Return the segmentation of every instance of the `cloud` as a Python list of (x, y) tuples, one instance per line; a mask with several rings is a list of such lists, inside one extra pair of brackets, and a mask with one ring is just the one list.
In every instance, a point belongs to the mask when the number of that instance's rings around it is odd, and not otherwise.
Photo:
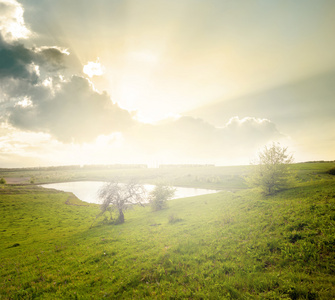
[(264, 119), (252, 117), (246, 117), (241, 119), (238, 116), (232, 117), (222, 129), (222, 131), (228, 140), (238, 142), (243, 142), (247, 144), (251, 143), (251, 144), (255, 143), (264, 142), (272, 139), (281, 137), (282, 135), (277, 129), (275, 124), (268, 119)]
[[(188, 117), (182, 117), (178, 120), (170, 121), (160, 125), (151, 125), (138, 123), (122, 134), (118, 133), (98, 136), (93, 143), (73, 144), (62, 143), (57, 141), (49, 134), (19, 131), (8, 125), (0, 129), (0, 160), (4, 166), (31, 166), (56, 164), (98, 164), (127, 163), (131, 162), (138, 163), (148, 162), (165, 163), (188, 163), (245, 164), (249, 163), (254, 153), (268, 141), (277, 140), (283, 137), (269, 120), (263, 120), (252, 118), (245, 120), (235, 117), (222, 128), (215, 127), (205, 121)], [(229, 140), (231, 135), (237, 136), (234, 141)], [(259, 135), (259, 132), (268, 132), (263, 136)], [(234, 160), (236, 152), (241, 156)], [(248, 133), (250, 139), (245, 139)], [(233, 130), (232, 124), (237, 125)]]
[(27, 130), (45, 132), (49, 133), (60, 141), (69, 142), (88, 142), (94, 140), (99, 134), (106, 134), (123, 130), (131, 125), (133, 121), (129, 112), (118, 107), (118, 105), (113, 103), (107, 93), (99, 93), (93, 89), (92, 85), (87, 79), (77, 76), (73, 76), (70, 80), (58, 83), (58, 90), (54, 92), (54, 96), (50, 94), (45, 97), (36, 97), (30, 98), (31, 105), (17, 105), (8, 109), (9, 113), (8, 122), (12, 125), (23, 130)]
[(51, 139), (49, 135), (40, 133), (32, 133), (24, 132), (16, 130), (12, 127), (7, 124), (0, 124), (0, 159), (2, 167), (23, 167), (36, 166), (41, 165), (44, 159), (43, 158), (46, 154), (50, 154), (50, 145), (54, 148), (57, 143)]
[(42, 47), (28, 48), (21, 43), (14, 41), (9, 42), (0, 36), (0, 91), (2, 95), (0, 102), (0, 120), (22, 130), (48, 133), (60, 141), (81, 143), (91, 141), (101, 134), (108, 134), (123, 130), (132, 124), (133, 120), (129, 112), (120, 108), (112, 102), (108, 94), (96, 91), (92, 83), (87, 79), (76, 75), (69, 77), (64, 75), (66, 67), (65, 58), (69, 56), (69, 52), (59, 47)]
[(83, 68), (83, 72), (89, 76), (91, 78), (94, 76), (100, 76), (104, 74), (104, 68), (101, 64), (98, 57), (97, 62), (91, 62), (91, 61), (86, 64)]
[(75, 144), (69, 144), (60, 142), (56, 140), (49, 134), (24, 131), (18, 130), (7, 124), (0, 124), (0, 159), (2, 167), (23, 167), (74, 164), (78, 165), (83, 164), (102, 164), (125, 163), (129, 162), (130, 153), (125, 153), (123, 146), (123, 138), (121, 133), (115, 133), (108, 135), (101, 135), (93, 143)]
[[(0, 91), (1, 95), (0, 102), (0, 121), (6, 122), (10, 114), (20, 109), (20, 104), (27, 103), (36, 104), (42, 99), (50, 99), (57, 89), (62, 81), (62, 77), (58, 71), (65, 69), (64, 59), (67, 55), (62, 49), (55, 47), (46, 47), (29, 49), (21, 43), (14, 41), (8, 42), (0, 36)], [(27, 105), (24, 109), (28, 109), (31, 105)], [(45, 84), (49, 81), (49, 85)]]
[(64, 59), (64, 57), (70, 55), (70, 54), (67, 49), (63, 49), (59, 47), (55, 46), (51, 47), (46, 47), (36, 48), (34, 49), (36, 54), (36, 61), (40, 63), (43, 66), (50, 72), (54, 72), (65, 68)]
[[(40, 155), (47, 158), (46, 152), (55, 153), (64, 153), (75, 162), (79, 152), (84, 151), (84, 159), (91, 155), (102, 160), (109, 156), (125, 161), (147, 161), (156, 157), (167, 163), (172, 162), (220, 162), (229, 163), (229, 157), (250, 155), (251, 149), (257, 149), (269, 141), (277, 140), (283, 137), (271, 120), (249, 117), (243, 118), (233, 117), (221, 127), (216, 127), (202, 119), (184, 116), (154, 125), (141, 123), (134, 120), (132, 113), (119, 107), (106, 92), (98, 92), (89, 79), (75, 74), (85, 74), (89, 76), (102, 75), (103, 68), (99, 61), (88, 63), (83, 70), (78, 70), (69, 76), (68, 64), (73, 58), (68, 51), (57, 46), (49, 46), (29, 48), (21, 42), (16, 41), (20, 35), (15, 35), (9, 28), (11, 18), (18, 24), (24, 25), (23, 19), (20, 21), (20, 9), (16, 12), (17, 16), (13, 18), (15, 9), (22, 8), (17, 2), (0, 0), (0, 4), (7, 9), (2, 15), (7, 17), (1, 19), (0, 46), (0, 121), (10, 127), (16, 135), (8, 135), (0, 141), (0, 149), (15, 156), (7, 156), (8, 161), (12, 162), (14, 158), (26, 156), (32, 161)], [(136, 60), (145, 60), (153, 57), (137, 56)]]
[(237, 117), (231, 118), (224, 127), (216, 127), (201, 119), (183, 116), (177, 120), (158, 125), (140, 124), (132, 128), (132, 131), (128, 131), (125, 137), (131, 143), (130, 147), (148, 157), (153, 156), (160, 158), (164, 161), (172, 161), (177, 159), (181, 162), (221, 162), (227, 164), (231, 163), (231, 157), (237, 157), (244, 158), (244, 163), (246, 163), (252, 154), (269, 141), (280, 140), (285, 137), (270, 120), (250, 117), (241, 119)]
[(21, 44), (16, 43), (14, 44), (10, 44), (3, 40), (0, 35), (0, 79), (8, 78), (19, 79), (25, 79), (35, 84), (37, 80), (37, 74), (33, 67), (34, 63), (34, 53), (30, 50), (26, 48)]
[(0, 0), (0, 32), (6, 41), (11, 41), (16, 40), (22, 38), (27, 38), (30, 34), (29, 30), (24, 23), (23, 14), (24, 11), (21, 4), (14, 0)]
[(17, 42), (9, 43), (4, 40), (0, 34), (0, 79), (13, 79), (26, 80), (32, 84), (36, 84), (40, 78), (41, 72), (45, 73), (55, 72), (64, 68), (65, 68), (64, 61), (64, 57), (68, 55), (64, 50), (56, 47), (51, 47), (35, 48), (31, 49), (27, 48), (22, 44)]

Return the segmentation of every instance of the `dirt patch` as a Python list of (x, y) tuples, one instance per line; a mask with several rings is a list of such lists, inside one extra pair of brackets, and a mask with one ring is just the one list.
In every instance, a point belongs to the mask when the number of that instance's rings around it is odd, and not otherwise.
[(6, 183), (9, 184), (22, 184), (29, 183), (30, 179), (30, 177), (5, 177)]

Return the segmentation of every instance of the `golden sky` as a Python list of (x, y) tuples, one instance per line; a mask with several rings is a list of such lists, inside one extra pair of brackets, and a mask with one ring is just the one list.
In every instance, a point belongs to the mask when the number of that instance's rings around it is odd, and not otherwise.
[(277, 140), (290, 149), (297, 160), (334, 160), (335, 137), (333, 120), (335, 85), (335, 2), (330, 0), (278, 1), (167, 0), (67, 1), (0, 0), (0, 167), (34, 166), (55, 164), (128, 163), (146, 163), (153, 165), (164, 163), (213, 163), (219, 165), (248, 164), (263, 145)]

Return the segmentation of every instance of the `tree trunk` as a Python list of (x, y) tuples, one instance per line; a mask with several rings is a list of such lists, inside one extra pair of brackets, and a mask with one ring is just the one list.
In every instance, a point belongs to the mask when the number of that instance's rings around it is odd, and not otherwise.
[(119, 224), (124, 223), (124, 214), (122, 210), (123, 209), (119, 209), (119, 213), (118, 222)]

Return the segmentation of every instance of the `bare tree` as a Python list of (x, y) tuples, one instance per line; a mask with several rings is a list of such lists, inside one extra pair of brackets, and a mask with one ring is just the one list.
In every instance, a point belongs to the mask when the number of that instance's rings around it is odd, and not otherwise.
[(112, 181), (105, 184), (100, 190), (98, 195), (102, 202), (100, 206), (101, 211), (97, 218), (109, 210), (110, 214), (115, 209), (118, 213), (118, 217), (115, 223), (124, 223), (124, 211), (130, 207), (131, 205), (138, 204), (142, 205), (142, 201), (146, 198), (146, 191), (144, 187), (132, 181), (128, 183), (121, 183), (116, 181)]
[(265, 146), (263, 150), (258, 155), (258, 161), (254, 167), (253, 171), (247, 180), (250, 186), (259, 187), (263, 192), (265, 194), (269, 195), (286, 188), (290, 186), (293, 181), (293, 177), (291, 172), (289, 168), (289, 164), (293, 163), (293, 156), (287, 153), (287, 147), (281, 147), (279, 143), (272, 143), (270, 147)]

